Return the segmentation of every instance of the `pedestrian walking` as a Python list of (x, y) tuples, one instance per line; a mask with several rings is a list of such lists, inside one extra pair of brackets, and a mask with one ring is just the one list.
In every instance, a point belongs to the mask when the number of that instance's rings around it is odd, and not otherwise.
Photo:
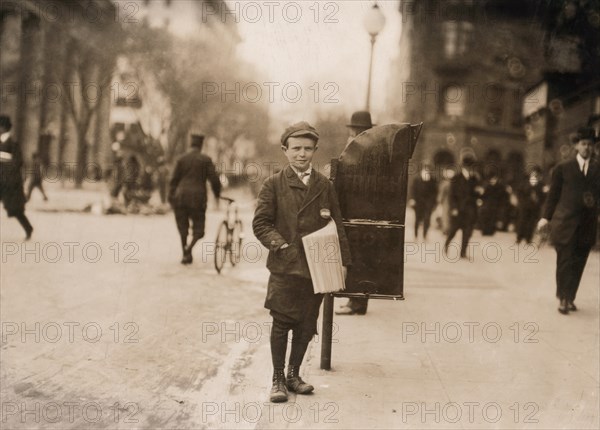
[(6, 115), (0, 115), (0, 198), (9, 217), (15, 217), (19, 222), (25, 231), (27, 241), (31, 238), (33, 228), (25, 214), (25, 205), (26, 201), (23, 186), (24, 186), (21, 171), (23, 163), (22, 155), (20, 144), (13, 139), (11, 135), (12, 123), (10, 117)]
[(415, 220), (414, 233), (415, 241), (418, 237), (418, 229), (421, 224), (422, 228), (423, 239), (426, 239), (430, 224), (432, 213), (435, 208), (436, 204), (438, 189), (437, 181), (433, 176), (430, 164), (424, 164), (419, 174), (413, 181), (411, 189), (411, 199), (408, 204), (412, 206), (415, 212)]
[(452, 179), (455, 175), (455, 170), (451, 167), (448, 166), (442, 169), (442, 178), (439, 185), (439, 189), (437, 199), (438, 207), (436, 211), (437, 213), (436, 220), (439, 227), (444, 235), (448, 234), (450, 227), (451, 216), (450, 214), (451, 210), (450, 205), (450, 187)]
[(493, 174), (488, 180), (483, 189), (483, 193), (481, 197), (482, 203), (480, 208), (479, 225), (482, 235), (487, 236), (493, 236), (498, 228), (502, 228), (502, 217), (507, 208), (509, 197), (505, 187), (500, 181), (497, 175)]
[[(221, 184), (212, 160), (201, 152), (204, 140), (204, 135), (191, 135), (191, 149), (177, 161), (170, 183), (169, 192), (169, 201), (174, 210), (175, 218), (181, 241), (183, 256), (181, 263), (185, 265), (193, 263), (192, 251), (197, 241), (204, 237), (205, 231), (205, 216), (207, 204), (207, 193), (206, 182), (210, 181), (213, 192), (217, 200), (220, 196)], [(191, 222), (192, 233), (191, 240), (188, 244), (188, 237)]]
[[(273, 321), (270, 340), (272, 360), (274, 370), (270, 401), (283, 402), (288, 400), (288, 390), (301, 394), (308, 394), (315, 388), (301, 379), (299, 370), (309, 343), (317, 331), (317, 319), (324, 294), (315, 294), (301, 238), (326, 226), (329, 219), (320, 215), (328, 210), (337, 225), (343, 267), (351, 264), (350, 252), (333, 183), (313, 168), (311, 162), (317, 147), (319, 134), (308, 122), (299, 122), (286, 129), (281, 138), (282, 149), (289, 163), (284, 169), (266, 179), (259, 193), (253, 224), (254, 234), (269, 251), (267, 266), (270, 272), (265, 307), (270, 310)], [(291, 351), (288, 364), (287, 379), (284, 370), (289, 330), (292, 331)]]
[(477, 174), (474, 170), (475, 164), (475, 160), (470, 156), (465, 156), (462, 161), (461, 171), (454, 176), (450, 183), (449, 192), (450, 224), (446, 241), (444, 247), (446, 254), (451, 241), (459, 230), (463, 231), (460, 250), (460, 258), (467, 258), (466, 254), (468, 243), (472, 235), (477, 216), (477, 199), (479, 196), (476, 190), (479, 182)]
[(42, 161), (41, 158), (36, 151), (32, 156), (32, 164), (33, 169), (31, 177), (28, 185), (26, 201), (30, 200), (32, 192), (34, 188), (38, 188), (42, 194), (44, 201), (49, 201), (43, 187)]
[(169, 172), (167, 164), (165, 159), (163, 156), (159, 156), (157, 160), (157, 167), (155, 172), (156, 176), (156, 182), (161, 202), (164, 205), (167, 201), (168, 179)]
[(140, 178), (142, 171), (141, 165), (138, 159), (135, 155), (131, 154), (125, 162), (122, 181), (123, 189), (123, 194), (126, 207), (129, 207), (132, 202), (138, 203), (138, 194), (140, 186)]
[(114, 158), (112, 172), (112, 181), (110, 193), (111, 197), (116, 200), (118, 199), (124, 184), (125, 174), (125, 162), (123, 154), (120, 150), (116, 150), (114, 154)]
[(538, 166), (534, 166), (531, 171), (528, 178), (524, 182), (516, 191), (517, 199), (517, 220), (515, 228), (516, 234), (516, 243), (524, 241), (529, 245), (532, 241), (533, 235), (537, 224), (541, 216), (541, 211), (546, 198), (546, 192), (545, 187), (541, 180), (541, 168)]
[(581, 279), (590, 251), (596, 240), (596, 235), (600, 194), (600, 168), (597, 162), (591, 160), (592, 149), (595, 138), (595, 129), (587, 127), (579, 129), (573, 140), (576, 153), (575, 157), (559, 164), (554, 168), (549, 191), (542, 217), (538, 223), (538, 229), (543, 231), (549, 228), (550, 241), (554, 245), (557, 255), (556, 280), (557, 288), (556, 294), (559, 301), (559, 312), (565, 315), (578, 309), (574, 303)]
[[(347, 126), (349, 135), (347, 140), (347, 144), (349, 143), (357, 136), (361, 133), (375, 126), (373, 125), (370, 112), (366, 111), (356, 111), (351, 116), (350, 122)], [(353, 297), (348, 299), (347, 303), (334, 312), (338, 315), (365, 315), (368, 308), (368, 298)]]

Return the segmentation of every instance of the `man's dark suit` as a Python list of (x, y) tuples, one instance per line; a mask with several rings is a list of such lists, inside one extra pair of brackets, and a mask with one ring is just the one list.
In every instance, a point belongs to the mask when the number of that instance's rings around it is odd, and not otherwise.
[[(467, 180), (462, 172), (452, 178), (450, 185), (449, 196), (450, 224), (447, 239), (445, 245), (446, 250), (450, 242), (459, 230), (462, 230), (461, 256), (465, 257), (468, 244), (473, 232), (477, 217), (477, 199), (478, 195), (476, 191), (478, 180), (474, 174), (470, 174)], [(453, 211), (457, 211), (457, 215), (452, 215)]]
[(414, 211), (415, 209), (415, 224), (414, 228), (415, 238), (417, 237), (418, 231), (418, 227), (422, 222), (423, 226), (423, 237), (426, 237), (430, 225), (430, 221), (433, 210), (435, 209), (438, 189), (437, 182), (433, 177), (428, 180), (424, 180), (420, 173), (414, 180), (412, 186), (412, 198), (415, 202)]
[(220, 196), (221, 184), (216, 172), (214, 165), (209, 157), (201, 153), (200, 149), (193, 148), (178, 160), (170, 183), (169, 200), (173, 207), (179, 232), (182, 237), (187, 237), (190, 218), (192, 222), (194, 238), (202, 238), (204, 234), (205, 215), (207, 200), (207, 194), (206, 183), (208, 179), (211, 183), (212, 189), (216, 197)]
[(573, 303), (589, 253), (596, 240), (596, 234), (598, 214), (598, 206), (600, 198), (600, 168), (597, 163), (590, 162), (586, 177), (581, 170), (576, 158), (559, 164), (554, 169), (550, 189), (542, 217), (550, 221), (550, 240), (557, 250), (557, 270), (556, 274), (557, 288), (557, 297)]

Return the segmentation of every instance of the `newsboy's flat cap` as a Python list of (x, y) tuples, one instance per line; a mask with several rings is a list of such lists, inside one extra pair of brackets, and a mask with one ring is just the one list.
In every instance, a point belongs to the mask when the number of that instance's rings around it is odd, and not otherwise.
[(572, 140), (574, 144), (575, 143), (579, 142), (581, 140), (589, 140), (594, 141), (596, 140), (596, 136), (595, 129), (591, 127), (582, 127), (578, 129), (579, 130), (575, 134)]
[(286, 146), (287, 139), (291, 137), (306, 137), (310, 138), (316, 142), (319, 140), (319, 135), (316, 129), (307, 122), (306, 121), (302, 121), (292, 125), (285, 130), (281, 137), (281, 143)]

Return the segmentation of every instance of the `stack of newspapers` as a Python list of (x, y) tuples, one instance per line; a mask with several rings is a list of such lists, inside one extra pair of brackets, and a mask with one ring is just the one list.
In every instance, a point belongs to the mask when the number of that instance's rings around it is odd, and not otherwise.
[(323, 228), (303, 237), (302, 239), (313, 284), (315, 294), (337, 292), (345, 289), (345, 283), (343, 273), (343, 268), (338, 235), (336, 225), (334, 221), (330, 220), (328, 224)]

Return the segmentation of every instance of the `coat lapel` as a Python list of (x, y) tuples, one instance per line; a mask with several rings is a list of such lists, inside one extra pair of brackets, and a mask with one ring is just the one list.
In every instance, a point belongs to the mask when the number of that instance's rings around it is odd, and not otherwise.
[(307, 187), (300, 179), (294, 170), (288, 165), (285, 170), (285, 174), (287, 179), (288, 185), (293, 188), (298, 188), (304, 190), (308, 189), (307, 188)]
[(597, 177), (600, 170), (600, 165), (597, 163), (590, 160), (588, 165), (588, 169), (586, 177), (587, 181)]
[(299, 211), (300, 212), (313, 202), (327, 187), (327, 183), (322, 179), (320, 175), (317, 175), (314, 168), (310, 176), (308, 188), (304, 201)]
[(299, 189), (304, 191), (305, 195), (298, 211), (299, 214), (318, 197), (326, 188), (328, 184), (315, 172), (314, 167), (310, 177), (308, 187), (303, 183), (293, 169), (288, 165), (284, 171), (289, 187)]

